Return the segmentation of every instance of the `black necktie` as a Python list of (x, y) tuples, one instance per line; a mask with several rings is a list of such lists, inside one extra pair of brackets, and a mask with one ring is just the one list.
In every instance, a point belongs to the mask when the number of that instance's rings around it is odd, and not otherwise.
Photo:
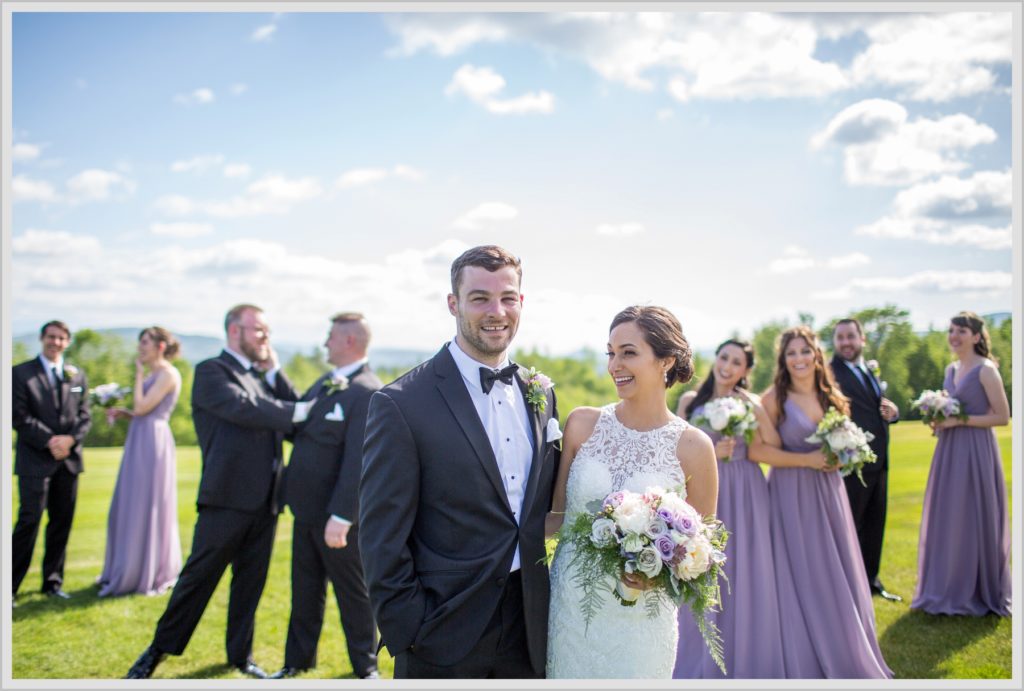
[(56, 366), (52, 367), (52, 372), (54, 376), (55, 388), (57, 399), (58, 407), (62, 407), (62, 380), (63, 378), (60, 372)]
[(500, 370), (481, 367), (480, 372), (481, 386), (484, 393), (488, 395), (494, 383), (499, 380), (503, 382), (507, 385), (511, 385), (515, 374), (518, 369), (518, 365), (514, 363)]

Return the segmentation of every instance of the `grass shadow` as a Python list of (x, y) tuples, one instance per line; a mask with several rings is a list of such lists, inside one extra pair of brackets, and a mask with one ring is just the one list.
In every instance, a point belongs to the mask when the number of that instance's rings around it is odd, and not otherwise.
[(943, 615), (932, 615), (912, 610), (896, 619), (885, 631), (879, 642), (886, 662), (894, 672), (896, 679), (924, 679), (948, 677), (947, 661), (959, 651), (969, 646), (976, 641), (993, 633), (999, 625), (1001, 618), (993, 614), (982, 617)]
[(40, 614), (53, 612), (75, 610), (92, 607), (100, 603), (100, 599), (97, 595), (99, 588), (94, 584), (68, 592), (70, 599), (64, 599), (53, 596), (48, 596), (40, 592), (28, 593), (20, 593), (17, 598), (17, 606), (12, 609), (12, 622), (16, 622), (26, 619), (31, 619)]

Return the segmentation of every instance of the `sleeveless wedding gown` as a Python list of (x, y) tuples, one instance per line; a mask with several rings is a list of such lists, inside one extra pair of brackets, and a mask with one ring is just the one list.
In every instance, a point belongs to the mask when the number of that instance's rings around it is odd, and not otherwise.
[[(571, 544), (563, 543), (557, 548), (552, 565), (547, 670), (547, 678), (671, 678), (677, 647), (677, 608), (662, 598), (657, 616), (650, 618), (644, 605), (644, 596), (632, 607), (623, 606), (612, 593), (616, 580), (609, 575), (605, 588), (600, 591), (602, 603), (588, 627), (581, 609), (582, 592), (574, 577)], [(620, 490), (643, 492), (651, 485), (669, 489), (683, 485), (685, 480), (676, 455), (678, 441), (689, 423), (677, 418), (659, 428), (644, 432), (628, 429), (617, 420), (614, 403), (603, 407), (593, 433), (581, 446), (571, 466), (567, 483), (566, 523), (571, 522), (576, 514), (588, 511), (587, 504)]]

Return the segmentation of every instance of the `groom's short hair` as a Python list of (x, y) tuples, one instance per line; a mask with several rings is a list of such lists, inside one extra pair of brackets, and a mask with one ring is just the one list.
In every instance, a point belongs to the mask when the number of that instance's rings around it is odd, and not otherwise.
[(451, 267), (451, 277), (452, 293), (457, 296), (463, 270), (467, 267), (472, 266), (484, 268), (491, 273), (507, 266), (513, 267), (516, 271), (521, 284), (522, 272), (520, 259), (501, 247), (494, 245), (485, 245), (471, 248), (456, 258)]
[(230, 325), (240, 321), (244, 312), (251, 311), (262, 313), (263, 309), (253, 304), (244, 303), (233, 306), (225, 316), (224, 324), (225, 332), (229, 330)]

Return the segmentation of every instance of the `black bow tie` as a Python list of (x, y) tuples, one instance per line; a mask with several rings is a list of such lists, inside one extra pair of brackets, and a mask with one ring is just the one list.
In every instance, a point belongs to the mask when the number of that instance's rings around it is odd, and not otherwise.
[(499, 380), (503, 382), (507, 385), (511, 385), (515, 374), (519, 366), (514, 363), (500, 370), (483, 367), (479, 368), (482, 389), (485, 394), (489, 394), (495, 382)]

